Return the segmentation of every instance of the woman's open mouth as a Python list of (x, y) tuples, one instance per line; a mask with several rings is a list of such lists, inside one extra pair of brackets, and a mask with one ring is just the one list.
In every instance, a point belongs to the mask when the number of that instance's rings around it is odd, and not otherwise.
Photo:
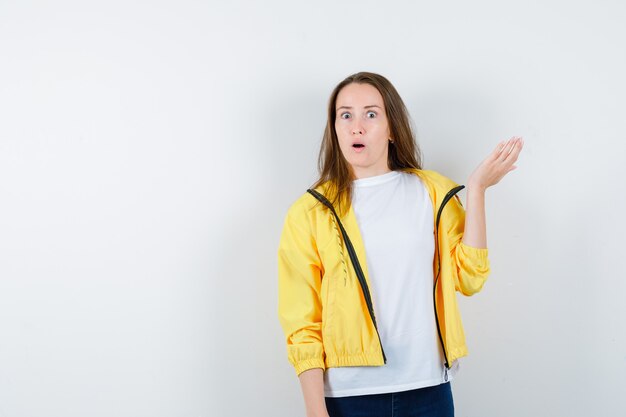
[(358, 153), (362, 151), (365, 147), (365, 145), (361, 143), (354, 143), (352, 146), (354, 150)]

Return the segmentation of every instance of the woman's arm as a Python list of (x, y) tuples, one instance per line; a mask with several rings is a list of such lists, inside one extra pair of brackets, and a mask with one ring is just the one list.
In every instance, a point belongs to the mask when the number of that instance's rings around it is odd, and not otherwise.
[(329, 417), (326, 407), (324, 394), (323, 369), (319, 368), (314, 368), (303, 372), (299, 376), (305, 404), (307, 417)]
[(311, 229), (310, 221), (307, 217), (308, 208), (298, 203), (290, 208), (285, 219), (278, 249), (278, 317), (285, 336), (287, 347), (287, 356), (297, 375), (311, 368), (325, 368), (325, 356), (322, 335), (322, 307), (321, 288), (323, 277), (323, 267)]
[(509, 172), (516, 168), (515, 164), (523, 146), (523, 139), (520, 137), (514, 137), (506, 141), (499, 143), (495, 150), (480, 164), (470, 176), (467, 185), (466, 208), (465, 226), (462, 241), (465, 245), (478, 248), (487, 248), (486, 235), (485, 192), (488, 187), (496, 184)]
[(279, 291), (278, 316), (286, 338), (288, 357), (299, 377), (305, 401), (307, 417), (328, 417), (325, 404), (323, 375), (325, 364), (325, 356), (322, 338), (322, 316), (321, 287), (323, 277), (322, 272), (323, 268), (307, 215), (309, 211), (308, 207), (294, 204), (289, 210), (284, 223), (278, 250), (278, 265)]

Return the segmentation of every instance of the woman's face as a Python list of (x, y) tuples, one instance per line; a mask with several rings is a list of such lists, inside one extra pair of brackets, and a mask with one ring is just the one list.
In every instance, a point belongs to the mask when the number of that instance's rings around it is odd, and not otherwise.
[(335, 126), (340, 148), (345, 158), (351, 166), (356, 178), (364, 178), (379, 175), (390, 172), (387, 161), (390, 133), (383, 98), (376, 88), (368, 84), (351, 83), (341, 89), (337, 97), (335, 107), (336, 113)]

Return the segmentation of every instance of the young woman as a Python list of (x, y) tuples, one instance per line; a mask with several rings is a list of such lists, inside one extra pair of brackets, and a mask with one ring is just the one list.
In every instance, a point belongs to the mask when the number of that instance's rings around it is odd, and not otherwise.
[(327, 122), (319, 157), (320, 179), (288, 209), (278, 251), (279, 291), (279, 318), (286, 337), (288, 356), (300, 380), (308, 417), (365, 417), (454, 416), (454, 406), (449, 382), (458, 370), (458, 358), (468, 354), (456, 299), (456, 291), (470, 296), (481, 289), (489, 273), (486, 238), (485, 191), (512, 170), (523, 145), (522, 139), (516, 137), (500, 143), (474, 171), (467, 181), (466, 211), (456, 193), (464, 187), (436, 172), (422, 169), (419, 150), (414, 137), (405, 105), (393, 85), (381, 75), (363, 72), (349, 76), (336, 86), (330, 97)]

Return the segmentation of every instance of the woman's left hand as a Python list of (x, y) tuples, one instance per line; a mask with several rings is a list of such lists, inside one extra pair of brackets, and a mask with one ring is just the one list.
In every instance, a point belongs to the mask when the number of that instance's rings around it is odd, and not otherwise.
[(497, 184), (507, 173), (517, 168), (515, 164), (523, 146), (523, 139), (520, 137), (514, 137), (506, 141), (500, 142), (494, 150), (474, 171), (470, 176), (468, 182), (468, 188), (476, 188), (484, 190), (490, 186)]

